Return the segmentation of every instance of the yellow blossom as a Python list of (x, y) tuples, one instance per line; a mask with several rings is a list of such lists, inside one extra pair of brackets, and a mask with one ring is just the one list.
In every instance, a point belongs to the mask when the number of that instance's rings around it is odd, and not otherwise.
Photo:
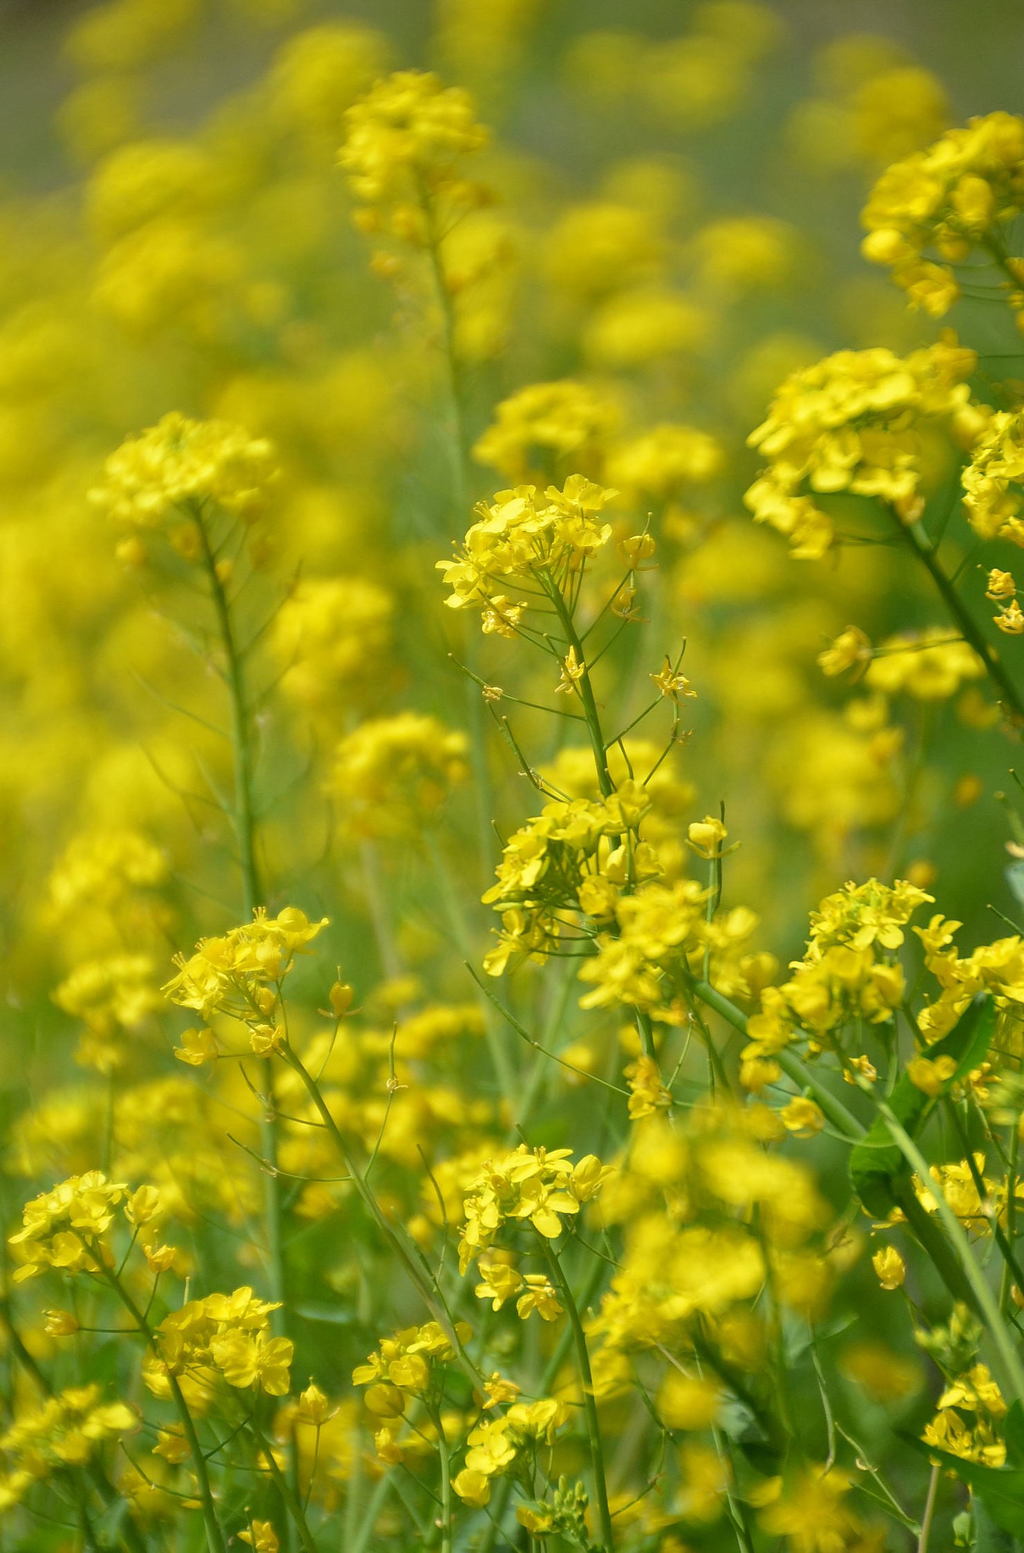
[(1024, 633), (1024, 614), (1016, 598), (1007, 608), (996, 614), (993, 618), (995, 624), (1005, 635), (1019, 635)]
[(561, 663), (561, 676), (555, 688), (556, 693), (578, 694), (580, 682), (586, 671), (586, 664), (578, 659), (575, 647), (570, 647), (568, 654)]
[(107, 459), (104, 472), (106, 483), (90, 492), (90, 500), (120, 523), (147, 529), (164, 524), (170, 515), (182, 518), (209, 502), (234, 515), (249, 519), (257, 515), (266, 501), (266, 493), (275, 476), (273, 451), (267, 440), (251, 437), (246, 431), (218, 422), (196, 422), (171, 412), (154, 427), (128, 440)]
[(883, 1290), (892, 1291), (902, 1286), (906, 1275), (906, 1265), (903, 1258), (895, 1247), (886, 1246), (873, 1254), (872, 1264)]
[(697, 694), (689, 679), (672, 667), (670, 659), (666, 657), (664, 665), (660, 671), (649, 675), (663, 697), (676, 701), (682, 698), (695, 698)]

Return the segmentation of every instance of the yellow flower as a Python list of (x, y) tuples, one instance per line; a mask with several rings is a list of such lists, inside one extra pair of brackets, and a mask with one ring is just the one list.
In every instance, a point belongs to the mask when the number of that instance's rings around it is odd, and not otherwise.
[(821, 1131), (825, 1124), (825, 1117), (818, 1104), (808, 1097), (801, 1096), (792, 1100), (781, 1110), (780, 1115), (786, 1130), (800, 1137), (810, 1137)]
[(615, 494), (578, 475), (571, 475), (560, 489), (550, 485), (541, 495), (533, 484), (498, 492), (490, 503), (479, 502), (474, 510), (479, 520), (468, 529), (462, 547), (456, 547), (454, 560), (435, 563), (452, 591), (445, 601), (449, 608), (479, 607), (484, 613), (486, 631), (488, 613), (513, 633), (526, 606), (509, 607), (506, 589), (515, 582), (562, 588), (611, 537), (611, 525), (598, 520), (598, 515)]
[(257, 1553), (278, 1553), (280, 1545), (278, 1537), (271, 1523), (267, 1521), (253, 1520), (250, 1524), (249, 1528), (238, 1533), (238, 1540), (247, 1544)]
[(524, 1279), (525, 1290), (516, 1301), (517, 1315), (525, 1321), (531, 1313), (536, 1312), (546, 1322), (557, 1320), (563, 1309), (558, 1299), (555, 1288), (544, 1275), (527, 1274)]
[(824, 650), (819, 654), (816, 661), (826, 676), (834, 677), (851, 668), (862, 666), (871, 661), (872, 649), (870, 639), (858, 627), (849, 626)]
[[(952, 267), (946, 263), (937, 263), (924, 256), (930, 250), (954, 262), (965, 260), (974, 248), (981, 246), (986, 259), (985, 238), (996, 227), (1006, 228), (1023, 207), (1020, 170), (1024, 159), (1024, 119), (997, 111), (949, 131), (934, 144), (891, 165), (876, 183), (861, 217), (868, 232), (862, 247), (867, 259), (888, 266), (895, 282), (907, 292), (913, 305), (923, 306), (933, 317), (944, 314), (960, 294)], [(1010, 292), (1011, 307), (1020, 308), (1020, 300)]]
[(786, 1536), (791, 1553), (834, 1553), (838, 1549), (852, 1545), (853, 1539), (861, 1528), (857, 1516), (843, 1501), (852, 1485), (849, 1475), (835, 1467), (809, 1465), (785, 1485), (774, 1503), (759, 1511), (758, 1523), (769, 1536)]
[(20, 1264), (12, 1276), (15, 1283), (23, 1282), (54, 1266), (67, 1273), (97, 1271), (97, 1257), (109, 1252), (103, 1240), (114, 1221), (115, 1210), (127, 1197), (127, 1187), (122, 1183), (111, 1183), (101, 1171), (91, 1171), (79, 1176), (73, 1176), (32, 1200), (24, 1207), (22, 1228), (9, 1238)]
[(792, 374), (778, 388), (767, 417), (747, 440), (766, 459), (766, 466), (743, 498), (758, 522), (767, 522), (788, 538), (795, 558), (816, 559), (835, 542), (835, 528), (819, 497), (843, 491), (884, 500), (906, 521), (919, 515), (922, 443), (916, 427), (935, 419), (955, 424), (968, 405), (969, 389), (965, 380), (974, 369), (975, 355), (951, 342), (943, 341), (902, 358), (885, 348), (839, 352)]
[(1018, 602), (1015, 598), (1008, 607), (993, 617), (994, 622), (1001, 631), (1009, 635), (1018, 635), (1024, 633), (1024, 614)]
[(690, 844), (700, 857), (710, 860), (721, 856), (723, 844), (729, 834), (722, 820), (706, 815), (703, 820), (689, 824), (687, 833)]
[(670, 1108), (673, 1102), (672, 1094), (664, 1085), (657, 1063), (653, 1057), (642, 1055), (626, 1068), (625, 1073), (629, 1087), (628, 1117), (633, 1121), (655, 1114), (657, 1110)]
[(906, 1263), (895, 1247), (887, 1246), (874, 1253), (872, 1260), (873, 1267), (883, 1290), (893, 1291), (903, 1285), (906, 1274)]
[(185, 518), (208, 502), (246, 520), (256, 516), (265, 504), (268, 487), (276, 477), (271, 444), (239, 428), (219, 422), (196, 422), (175, 412), (165, 416), (157, 425), (128, 440), (107, 459), (104, 470), (106, 483), (89, 492), (90, 502), (107, 511), (119, 523), (146, 529), (165, 524), (169, 517)]
[(586, 664), (578, 659), (575, 647), (570, 647), (569, 651), (561, 665), (561, 675), (558, 683), (555, 688), (556, 693), (578, 694), (580, 683), (586, 670)]
[(905, 1070), (912, 1083), (930, 1097), (936, 1097), (942, 1094), (956, 1070), (956, 1059), (950, 1056), (943, 1056), (933, 1059), (923, 1056), (909, 1060)]
[(473, 448), (474, 458), (507, 478), (517, 480), (535, 479), (554, 469), (559, 473), (566, 467), (586, 471), (599, 461), (602, 449), (620, 422), (619, 400), (608, 391), (575, 380), (567, 379), (529, 385), (498, 404), (494, 423), (486, 429)]
[(990, 600), (995, 602), (1012, 599), (1016, 592), (1016, 584), (1012, 573), (995, 568), (988, 572), (985, 597)]
[(422, 243), (429, 238), (423, 224), (423, 200), (446, 197), (457, 206), (467, 200), (467, 187), (456, 170), (460, 159), (481, 149), (488, 141), (488, 131), (476, 120), (474, 103), (469, 93), (458, 87), (445, 88), (435, 74), (409, 70), (395, 73), (380, 80), (345, 115), (346, 138), (337, 158), (358, 201), (384, 212), (393, 234)]
[(479, 1470), (464, 1468), (452, 1480), (452, 1488), (463, 1502), (473, 1507), (481, 1508), (489, 1503), (491, 1492), (490, 1478)]
[(676, 701), (681, 698), (695, 698), (698, 694), (692, 687), (691, 682), (686, 676), (673, 669), (670, 659), (666, 657), (663, 668), (658, 672), (649, 675), (663, 697)]
[[(265, 1017), (276, 1007), (278, 984), (293, 969), (295, 958), (328, 924), (327, 918), (312, 923), (300, 909), (288, 906), (272, 919), (263, 908), (256, 908), (252, 922), (233, 929), (223, 936), (201, 940), (192, 956), (175, 955), (176, 974), (161, 990), (170, 1002), (198, 1011), (204, 1019), (216, 1012), (224, 1012), (258, 1030), (264, 1029)], [(193, 1062), (208, 1050), (207, 1032), (191, 1033), (193, 1039), (184, 1041), (185, 1060)]]

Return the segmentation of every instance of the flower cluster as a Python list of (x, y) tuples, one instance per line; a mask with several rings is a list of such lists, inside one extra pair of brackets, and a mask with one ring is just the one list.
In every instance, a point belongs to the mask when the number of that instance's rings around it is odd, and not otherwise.
[(903, 521), (914, 521), (922, 510), (923, 449), (920, 425), (938, 417), (970, 437), (976, 432), (977, 411), (968, 412), (969, 389), (965, 381), (975, 366), (974, 353), (949, 342), (941, 342), (901, 358), (886, 348), (838, 352), (788, 377), (778, 389), (767, 418), (747, 439), (768, 464), (744, 497), (756, 521), (769, 523), (789, 539), (795, 557), (817, 559), (835, 542), (835, 524), (816, 498), (840, 492), (883, 499)]
[(773, 959), (748, 950), (747, 945), (759, 922), (754, 912), (739, 906), (708, 919), (709, 891), (694, 879), (680, 879), (669, 885), (654, 881), (615, 901), (612, 923), (595, 937), (596, 954), (582, 963), (579, 979), (593, 986), (579, 1001), (583, 1008), (613, 1008), (619, 1006), (640, 1010), (656, 1020), (679, 1025), (687, 1019), (689, 982), (707, 968), (716, 986), (730, 996), (749, 996), (775, 968)]
[[(482, 898), (502, 914), (499, 941), (484, 960), (488, 974), (501, 975), (512, 962), (527, 957), (542, 959), (555, 951), (561, 941), (574, 935), (572, 913), (597, 923), (610, 919), (622, 890), (661, 872), (654, 849), (639, 839), (639, 825), (651, 802), (645, 788), (628, 778), (606, 799), (554, 800), (509, 838), (497, 869), (497, 882)], [(576, 923), (575, 936), (587, 936), (585, 923)]]
[(661, 423), (644, 432), (614, 443), (609, 451), (606, 466), (607, 479), (633, 504), (642, 505), (653, 500), (666, 504), (679, 502), (695, 487), (703, 486), (716, 477), (724, 468), (724, 451), (719, 440), (703, 430), (683, 424)]
[[(639, 1122), (627, 1163), (602, 1195), (600, 1210), (604, 1222), (624, 1225), (624, 1246), (618, 1269), (587, 1331), (600, 1341), (594, 1370), (616, 1380), (615, 1356), (668, 1347), (681, 1358), (690, 1351), (689, 1333), (703, 1334), (742, 1371), (753, 1372), (764, 1362), (765, 1328), (748, 1304), (770, 1275), (777, 1296), (797, 1310), (812, 1311), (827, 1292), (832, 1274), (815, 1240), (829, 1220), (829, 1210), (807, 1168), (772, 1149), (784, 1130), (776, 1116), (763, 1105), (701, 1105), (672, 1122), (660, 1115)], [(668, 1404), (695, 1416), (708, 1411), (708, 1398), (673, 1384), (666, 1388)], [(709, 1357), (698, 1336), (693, 1346)]]
[(541, 482), (573, 469), (597, 472), (609, 439), (618, 428), (622, 413), (618, 398), (610, 390), (572, 379), (530, 384), (497, 404), (495, 419), (477, 441), (472, 452), (479, 462), (512, 480)]
[(471, 94), (458, 87), (445, 88), (435, 74), (402, 70), (379, 81), (346, 114), (346, 137), (338, 159), (362, 208), (359, 222), (367, 231), (384, 227), (393, 235), (420, 245), (435, 241), (435, 216), (430, 209), (431, 201), (443, 201), (446, 226), (457, 214), (480, 203), (481, 193), (463, 179), (460, 172), (461, 159), (487, 145), (488, 132), (477, 120)]
[(1024, 521), (1020, 518), (1024, 504), (1024, 413), (999, 411), (992, 414), (990, 421), (972, 451), (970, 461), (963, 470), (964, 505), (971, 526), (982, 539), (1004, 539), (1018, 545), (1024, 545)]
[(272, 447), (265, 439), (252, 437), (246, 430), (217, 421), (193, 421), (176, 412), (165, 415), (157, 425), (126, 441), (105, 461), (105, 483), (90, 491), (90, 500), (123, 526), (139, 529), (161, 528), (170, 518), (183, 520), (208, 504), (247, 520), (259, 515), (276, 472)]
[(327, 578), (303, 578), (278, 610), (270, 635), (271, 652), (282, 668), (281, 691), (306, 712), (322, 715), (325, 723), (333, 723), (340, 710), (356, 705), (377, 704), (391, 674), (393, 597), (385, 588), (364, 578), (339, 576)]
[(1003, 1436), (1003, 1423), (1008, 1407), (986, 1364), (977, 1363), (947, 1385), (938, 1399), (935, 1415), (923, 1430), (922, 1438), (926, 1444), (955, 1456), (990, 1467), (1002, 1467), (1006, 1460), (1006, 1446)]
[(469, 776), (467, 736), (427, 714), (408, 711), (363, 722), (336, 744), (328, 790), (336, 805), (342, 830), (357, 839), (408, 838), (421, 834), (425, 819), (436, 817), (454, 789), (464, 784)]
[(270, 1314), (280, 1306), (256, 1298), (251, 1287), (243, 1286), (229, 1294), (217, 1293), (189, 1302), (165, 1316), (156, 1329), (156, 1351), (143, 1364), (143, 1379), (153, 1395), (164, 1398), (172, 1395), (171, 1377), (175, 1377), (191, 1408), (202, 1412), (211, 1404), (222, 1382), (233, 1388), (283, 1397), (289, 1390), (293, 1343), (288, 1339), (270, 1335)]
[(868, 687), (885, 695), (906, 694), (920, 701), (946, 700), (956, 695), (965, 683), (982, 678), (987, 670), (978, 654), (965, 640), (942, 627), (933, 627), (920, 631), (899, 632), (878, 642), (864, 676)]
[(6, 1458), (5, 1472), (0, 1478), (0, 1515), (22, 1501), (36, 1483), (93, 1460), (106, 1442), (119, 1440), (139, 1428), (139, 1416), (124, 1402), (102, 1402), (100, 1385), (91, 1384), (58, 1392), (35, 1409), (17, 1414), (14, 1422), (0, 1437), (0, 1450)]
[(63, 923), (74, 917), (88, 903), (91, 910), (106, 908), (111, 911), (134, 899), (135, 891), (155, 889), (167, 879), (168, 863), (166, 852), (146, 836), (129, 829), (83, 832), (73, 838), (54, 866), (48, 881), (49, 908), (55, 919)]
[(509, 1301), (515, 1298), (517, 1315), (524, 1321), (535, 1312), (545, 1321), (555, 1321), (564, 1312), (555, 1288), (545, 1274), (522, 1274), (515, 1265), (510, 1253), (500, 1252), (494, 1255), (484, 1254), (478, 1262), (481, 1279), (474, 1291), (478, 1298), (490, 1301), (493, 1310), (498, 1311)]
[(1017, 934), (978, 946), (970, 955), (961, 955), (953, 940), (962, 924), (936, 914), (926, 927), (915, 927), (914, 931), (924, 946), (926, 967), (938, 984), (938, 994), (917, 1015), (917, 1024), (926, 1041), (930, 1043), (948, 1032), (977, 993), (984, 991), (992, 993), (998, 1008), (1014, 1017), (1003, 1040), (1008, 1043), (1004, 1060), (1020, 1057), (1018, 1039), (1010, 1035), (1024, 1001), (1024, 940)]
[(891, 1019), (907, 993), (903, 967), (895, 956), (905, 939), (904, 928), (915, 911), (934, 898), (902, 879), (890, 887), (873, 879), (860, 886), (851, 883), (824, 900), (811, 918), (811, 931), (804, 957), (790, 965), (791, 976), (783, 983), (762, 990), (760, 1009), (748, 1021), (749, 1044), (744, 1053), (744, 1083), (755, 1089), (779, 1076), (774, 1056), (803, 1030), (816, 1050), (835, 1046), (843, 1027), (853, 1020), (879, 1024)]
[(12, 1278), (19, 1284), (51, 1268), (64, 1273), (101, 1273), (114, 1264), (114, 1251), (111, 1232), (121, 1214), (133, 1242), (139, 1246), (153, 1272), (160, 1272), (179, 1267), (180, 1255), (173, 1247), (160, 1243), (159, 1233), (169, 1207), (158, 1188), (148, 1183), (131, 1192), (124, 1183), (109, 1182), (102, 1172), (96, 1170), (69, 1178), (25, 1205), (22, 1229), (8, 1239), (20, 1264)]
[(94, 1170), (81, 1175), (71, 1177), (29, 1202), (24, 1208), (22, 1228), (8, 1239), (21, 1264), (14, 1273), (14, 1282), (21, 1283), (51, 1268), (70, 1273), (99, 1271), (101, 1258), (109, 1251), (104, 1239), (114, 1223), (117, 1209), (129, 1193), (125, 1183), (109, 1182), (102, 1172)]
[(980, 247), (1000, 264), (1012, 307), (1018, 315), (1024, 307), (1021, 261), (1006, 253), (1003, 234), (1024, 208), (1024, 118), (998, 111), (949, 131), (933, 145), (890, 166), (875, 185), (861, 219), (869, 232), (863, 243), (864, 256), (889, 268), (896, 283), (907, 292), (910, 302), (938, 318), (946, 313), (960, 294), (955, 268)]
[[(385, 1339), (366, 1361), (353, 1371), (353, 1384), (366, 1387), (365, 1404), (371, 1413), (384, 1420), (397, 1418), (404, 1413), (412, 1400), (422, 1398), (430, 1388), (434, 1364), (447, 1364), (456, 1358), (456, 1350), (450, 1338), (435, 1321), (421, 1326), (404, 1329)], [(467, 1323), (458, 1323), (454, 1331), (460, 1343), (465, 1343), (472, 1334)]]
[(824, 898), (809, 918), (810, 942), (820, 950), (843, 944), (858, 951), (876, 944), (885, 949), (896, 950), (905, 942), (904, 928), (917, 910), (935, 899), (922, 889), (904, 880), (897, 880), (891, 887), (872, 878), (861, 885), (849, 882), (840, 890)]
[(205, 1021), (216, 1013), (225, 1014), (249, 1027), (253, 1050), (265, 1052), (273, 1048), (282, 1033), (271, 1022), (280, 1002), (280, 984), (293, 968), (295, 959), (328, 924), (327, 918), (312, 923), (301, 910), (290, 906), (271, 919), (262, 908), (257, 908), (252, 922), (235, 928), (221, 936), (202, 939), (191, 956), (175, 955), (178, 972), (162, 989), (168, 1001), (198, 1012)]
[(482, 1507), (489, 1502), (494, 1477), (513, 1474), (517, 1463), (532, 1448), (553, 1443), (557, 1430), (568, 1422), (571, 1414), (567, 1404), (550, 1398), (542, 1398), (530, 1403), (516, 1402), (500, 1417), (479, 1422), (469, 1431), (464, 1468), (453, 1478), (452, 1487), (465, 1504)]
[(570, 1149), (531, 1149), (522, 1143), (514, 1151), (488, 1161), (470, 1184), (464, 1202), (464, 1220), (460, 1234), (460, 1268), (464, 1274), (468, 1265), (494, 1245), (504, 1224), (528, 1224), (547, 1240), (557, 1239), (566, 1227), (562, 1216), (575, 1217), (583, 1206), (597, 1195), (611, 1171), (591, 1154), (572, 1164)]
[[(541, 495), (535, 486), (528, 485), (497, 493), (491, 502), (480, 502), (474, 510), (479, 520), (470, 527), (453, 561), (438, 562), (445, 584), (453, 590), (445, 602), (450, 608), (478, 607), (483, 613), (483, 631), (513, 636), (532, 596), (537, 597), (555, 587), (561, 591), (592, 555), (606, 545), (612, 534), (611, 524), (600, 521), (599, 514), (614, 494), (577, 474), (567, 479), (562, 490), (550, 485)], [(519, 599), (509, 596), (508, 588), (527, 594)]]

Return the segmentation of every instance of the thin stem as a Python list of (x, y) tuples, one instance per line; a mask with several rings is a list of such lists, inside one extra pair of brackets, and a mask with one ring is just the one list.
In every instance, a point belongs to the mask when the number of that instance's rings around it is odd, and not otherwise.
[(941, 1469), (938, 1464), (934, 1464), (931, 1469), (926, 1499), (922, 1517), (921, 1528), (916, 1547), (916, 1553), (927, 1553), (937, 1497)]
[(219, 635), (225, 658), (225, 681), (228, 692), (231, 720), (231, 738), (234, 762), (234, 827), (241, 871), (243, 900), (246, 916), (251, 917), (256, 906), (263, 904), (263, 889), (256, 856), (252, 758), (249, 734), (249, 716), (244, 661), (238, 650), (229, 601), (219, 569), (202, 507), (196, 504), (193, 511)]
[(199, 1490), (209, 1553), (226, 1553), (224, 1538), (217, 1518), (206, 1460), (193, 1419), (177, 1377), (169, 1367), (164, 1367), (155, 1334), (144, 1315), (113, 1268), (102, 1268), (102, 1253), (97, 1247), (96, 1258), (101, 1266), (103, 1277), (108, 1281), (136, 1325), (152, 1355), (165, 1369), (169, 1387), (189, 1445)]
[(545, 589), (552, 602), (568, 647), (574, 652), (576, 661), (583, 669), (578, 682), (578, 689), (591, 743), (599, 787), (603, 797), (608, 797), (614, 792), (614, 784), (609, 770), (599, 712), (594, 694), (585, 652), (568, 607), (558, 586), (552, 579), (544, 577)]
[(1011, 1249), (1011, 1257), (1004, 1258), (1000, 1286), (1000, 1310), (1005, 1314), (1009, 1313), (1013, 1280), (1011, 1260), (1015, 1234), (1017, 1169), (1020, 1139), (1017, 1124), (1012, 1124), (1010, 1131), (1009, 1157), (1007, 1162), (1006, 1185), (1006, 1239)]
[(357, 1163), (347, 1140), (334, 1119), (316, 1081), (306, 1068), (292, 1047), (286, 1043), (281, 1052), (283, 1059), (302, 1082), (325, 1128), (331, 1135), (360, 1197), (374, 1223), (398, 1257), (406, 1273), (430, 1312), (442, 1327), (455, 1349), (464, 1370), (474, 1384), (480, 1384), (481, 1376), (469, 1358), (456, 1332), (453, 1320), (436, 1282), (431, 1280), (428, 1270), (417, 1263), (414, 1243), (406, 1245), (403, 1231), (388, 1221)]
[[(464, 376), (456, 345), (456, 320), (452, 294), (445, 272), (435, 204), (427, 187), (421, 181), (418, 192), (427, 235), (426, 250), (442, 325), (442, 346), (449, 388), (451, 488), (454, 511), (464, 513), (469, 505), (469, 443)], [(490, 822), (494, 811), (490, 773), (488, 765), (484, 702), (467, 687), (467, 712), (470, 736), (470, 752), (476, 792), (476, 817), (481, 867), (486, 870), (490, 855), (491, 839)], [(470, 638), (469, 655), (475, 660), (480, 649), (476, 636)]]
[[(865, 1134), (866, 1128), (846, 1107), (841, 1100), (819, 1082), (808, 1066), (794, 1053), (784, 1048), (772, 1055), (793, 1082), (810, 1091), (828, 1120), (852, 1143)], [(691, 986), (692, 992), (742, 1034), (747, 1035), (747, 1018), (733, 1002), (704, 981), (696, 979)]]
[(583, 1406), (591, 1458), (599, 1522), (605, 1553), (613, 1553), (614, 1538), (608, 1497), (603, 1448), (586, 1337), (574, 1295), (556, 1254), (548, 1242), (544, 1240), (544, 1254), (552, 1279), (559, 1291), (569, 1322), (575, 1348), (583, 1398)]
[[(978, 1195), (979, 1203), (984, 1205), (988, 1196), (986, 1185), (974, 1158), (971, 1142), (965, 1126), (958, 1112), (956, 1102), (947, 1097), (946, 1111), (951, 1119), (964, 1152), (964, 1159)], [(987, 1218), (1003, 1260), (1003, 1275), (1010, 1274), (1020, 1286), (1024, 1286), (1024, 1274), (1017, 1263), (1011, 1242), (998, 1220), (998, 1212), (994, 1210)], [(1000, 1309), (1006, 1309), (1000, 1297)]]
[(905, 524), (900, 521), (899, 526), (911, 548), (929, 573), (936, 587), (963, 636), (983, 662), (989, 675), (1001, 693), (1004, 702), (1019, 723), (1024, 723), (1024, 704), (1006, 669), (995, 650), (986, 640), (964, 604), (951, 580), (938, 559), (936, 546), (928, 537), (919, 523)]
[[(425, 827), (423, 837), (424, 845), (432, 864), (443, 907), (455, 945), (465, 964), (473, 959), (470, 933), (466, 922), (461, 898), (453, 886), (451, 872), (434, 834)], [(482, 1010), (484, 1021), (484, 1035), (500, 1095), (504, 1098), (511, 1097), (515, 1088), (515, 1077), (510, 1055), (490, 1006), (485, 1005)]]
[(441, 1478), (440, 1489), (440, 1511), (437, 1522), (441, 1533), (440, 1542), (441, 1553), (452, 1553), (453, 1500), (452, 1493), (450, 1453), (440, 1410), (434, 1408), (430, 1414), (437, 1432)]
[[(225, 663), (225, 681), (229, 697), (231, 741), (234, 765), (234, 828), (241, 872), (244, 919), (251, 920), (257, 907), (265, 905), (265, 892), (257, 858), (250, 709), (248, 701), (244, 655), (239, 649), (229, 600), (217, 562), (203, 508), (199, 503), (192, 508)], [(263, 1089), (267, 1103), (261, 1107), (259, 1120), (261, 1152), (267, 1163), (262, 1179), (270, 1292), (272, 1301), (282, 1307), (272, 1315), (273, 1329), (280, 1335), (286, 1329), (286, 1296), (283, 1248), (283, 1204), (277, 1168), (278, 1152), (272, 1062), (262, 1059)]]
[[(358, 1534), (345, 1533), (345, 1539), (342, 1544), (347, 1553), (363, 1553), (374, 1530), (379, 1512), (387, 1496), (394, 1487), (394, 1475), (384, 1475), (378, 1481), (365, 1507)], [(358, 1502), (351, 1498), (350, 1503)]]
[(300, 1542), (307, 1553), (318, 1553), (317, 1544), (309, 1528), (302, 1504), (286, 1474), (282, 1472), (274, 1457), (272, 1448), (261, 1432), (251, 1416), (247, 1423), (280, 1496), (298, 1531)]
[(1024, 1371), (994, 1295), (972, 1252), (966, 1235), (940, 1187), (931, 1175), (926, 1160), (889, 1106), (880, 1101), (878, 1109), (894, 1141), (907, 1162), (934, 1199), (936, 1208), (974, 1297), (979, 1312), (986, 1323), (1015, 1398), (1024, 1405)]

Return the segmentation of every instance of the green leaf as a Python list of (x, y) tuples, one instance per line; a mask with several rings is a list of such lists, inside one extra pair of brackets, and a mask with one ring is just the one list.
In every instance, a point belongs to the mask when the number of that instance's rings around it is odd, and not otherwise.
[(928, 1445), (916, 1437), (900, 1432), (900, 1437), (917, 1452), (953, 1472), (961, 1481), (970, 1487), (975, 1497), (985, 1509), (996, 1527), (1015, 1536), (1024, 1536), (1024, 1468), (994, 1468), (970, 1461)]
[(1007, 1458), (1010, 1465), (1024, 1467), (1024, 1407), (1018, 1399), (1012, 1403), (1003, 1422), (1003, 1429), (1007, 1450)]
[(994, 1518), (980, 1499), (976, 1499), (974, 1507), (974, 1522), (976, 1537), (973, 1546), (976, 1553), (1020, 1553), (1022, 1545), (1020, 1540), (999, 1527)]
[[(898, 1181), (909, 1171), (899, 1148), (892, 1140), (885, 1120), (879, 1116), (851, 1151), (849, 1167), (850, 1183), (865, 1209), (876, 1218), (885, 1218), (898, 1202)], [(926, 1049), (928, 1057), (952, 1056), (956, 1061), (956, 1066), (942, 1093), (981, 1064), (988, 1051), (995, 1032), (996, 1008), (990, 995), (983, 993), (975, 997), (950, 1033)], [(898, 1081), (888, 1101), (889, 1107), (906, 1132), (913, 1137), (919, 1132), (935, 1104), (935, 1098), (927, 1096), (904, 1074)]]

